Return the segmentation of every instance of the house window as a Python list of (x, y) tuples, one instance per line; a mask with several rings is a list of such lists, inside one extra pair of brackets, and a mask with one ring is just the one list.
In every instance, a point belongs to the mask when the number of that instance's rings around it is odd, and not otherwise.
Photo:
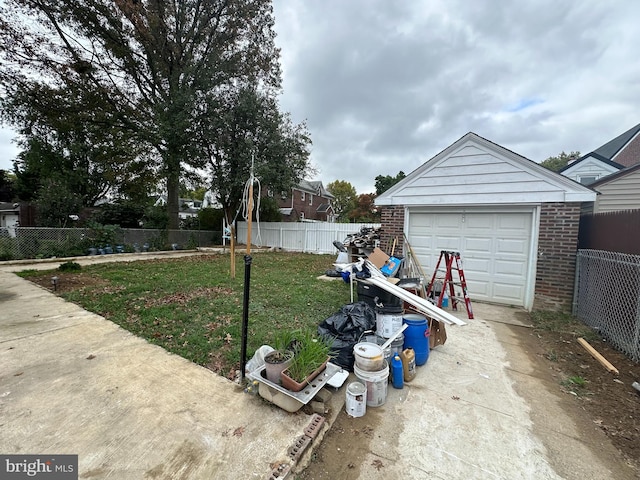
[(305, 218), (304, 212), (301, 212), (300, 215), (300, 220), (304, 220)]
[(309, 205), (313, 205), (313, 194), (310, 194), (309, 197)]
[(596, 181), (598, 177), (596, 176), (580, 176), (579, 179), (579, 183), (580, 183), (584, 185), (588, 185), (595, 182)]
[(269, 188), (268, 190), (267, 188), (267, 196), (272, 198), (274, 195), (273, 190)]
[(305, 193), (303, 190), (301, 193), (301, 200), (304, 201), (305, 199)]
[(283, 199), (284, 201), (287, 197), (287, 193), (286, 191), (282, 191), (281, 194), (282, 201)]

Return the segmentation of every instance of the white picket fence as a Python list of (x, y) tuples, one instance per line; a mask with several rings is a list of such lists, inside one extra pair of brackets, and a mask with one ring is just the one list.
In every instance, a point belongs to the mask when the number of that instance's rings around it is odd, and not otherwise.
[[(380, 224), (364, 223), (337, 223), (315, 222), (253, 222), (251, 230), (252, 244), (261, 247), (274, 247), (289, 251), (324, 254), (332, 254), (338, 252), (333, 244), (335, 240), (342, 241), (350, 234), (358, 233), (362, 227), (380, 227)], [(237, 237), (239, 243), (246, 243), (248, 226), (246, 222), (237, 222)]]

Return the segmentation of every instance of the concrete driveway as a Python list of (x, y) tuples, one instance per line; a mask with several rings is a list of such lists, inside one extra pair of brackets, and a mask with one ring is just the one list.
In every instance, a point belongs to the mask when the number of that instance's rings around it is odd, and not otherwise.
[[(237, 385), (137, 337), (97, 315), (91, 314), (8, 272), (28, 268), (24, 264), (0, 267), (0, 454), (79, 454), (79, 478), (102, 479), (201, 479), (274, 478), (274, 467), (289, 460), (288, 451), (314, 422), (316, 418), (301, 412), (290, 414), (258, 398), (244, 394)], [(386, 405), (366, 411), (379, 419), (368, 459), (362, 464), (359, 478), (524, 479), (596, 479), (619, 478), (619, 456), (603, 434), (594, 429), (593, 436), (585, 437), (554, 401), (553, 394), (535, 374), (511, 324), (522, 324), (523, 311), (474, 303), (476, 319), (461, 327), (448, 327), (448, 343), (433, 350), (425, 367), (419, 367), (417, 377), (401, 391), (389, 387)], [(325, 425), (317, 430), (319, 439), (344, 406), (344, 388), (333, 394)], [(298, 470), (310, 460), (309, 450), (299, 458)], [(376, 458), (384, 460), (386, 467), (382, 472), (374, 467)], [(350, 453), (336, 451), (336, 462)], [(55, 268), (60, 262), (47, 265)]]

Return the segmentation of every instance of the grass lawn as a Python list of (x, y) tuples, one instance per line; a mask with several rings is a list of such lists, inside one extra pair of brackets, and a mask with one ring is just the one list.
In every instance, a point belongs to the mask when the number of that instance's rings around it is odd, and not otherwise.
[[(228, 378), (233, 378), (240, 365), (240, 357), (245, 267), (243, 256), (236, 256), (236, 279), (230, 277), (230, 255), (209, 255), (174, 259), (113, 263), (84, 267), (78, 272), (55, 272), (60, 279), (59, 294), (64, 298), (102, 316), (141, 337), (189, 360), (207, 367)], [(315, 333), (318, 324), (351, 300), (349, 286), (341, 280), (325, 281), (315, 278), (332, 267), (336, 256), (275, 252), (257, 252), (252, 258), (249, 301), (248, 360), (262, 344), (272, 344), (276, 332), (281, 329), (309, 329)], [(51, 272), (27, 271), (19, 275), (50, 287)]]

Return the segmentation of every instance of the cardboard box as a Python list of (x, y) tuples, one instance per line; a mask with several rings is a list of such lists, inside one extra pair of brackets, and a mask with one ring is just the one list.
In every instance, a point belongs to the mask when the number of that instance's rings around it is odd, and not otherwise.
[(390, 259), (389, 255), (388, 255), (379, 248), (375, 247), (373, 251), (368, 256), (368, 260), (372, 262), (380, 270), (386, 263)]

